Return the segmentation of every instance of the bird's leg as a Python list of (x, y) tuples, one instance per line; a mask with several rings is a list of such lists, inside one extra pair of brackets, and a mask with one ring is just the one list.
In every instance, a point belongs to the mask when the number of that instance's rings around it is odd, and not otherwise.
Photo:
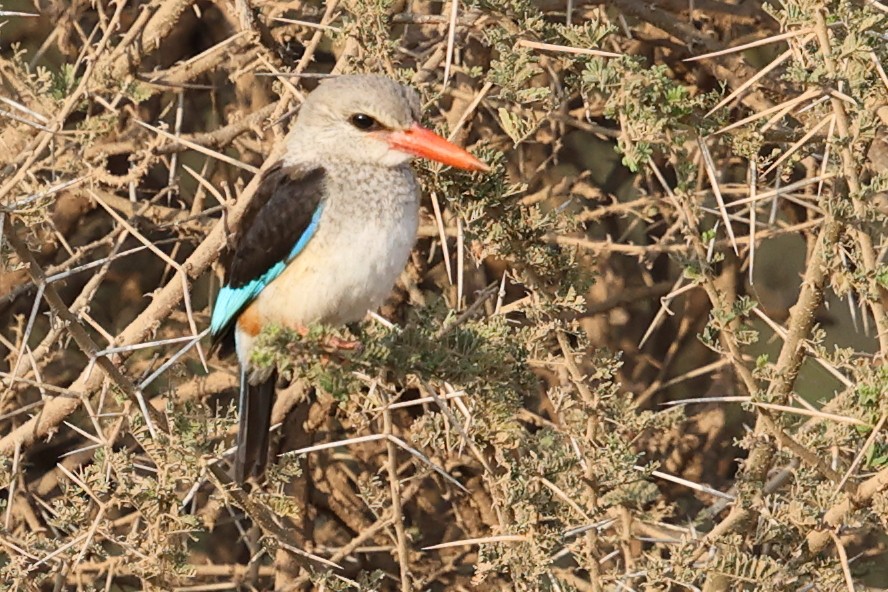
[(350, 351), (359, 351), (362, 347), (361, 341), (356, 340), (346, 340), (332, 335), (324, 337), (323, 345), (335, 349)]
[[(350, 340), (342, 339), (334, 335), (325, 335), (318, 344), (323, 349), (331, 351), (343, 350), (348, 351), (359, 351), (362, 347), (361, 341), (356, 340)], [(309, 335), (310, 329), (302, 325), (296, 325), (294, 329), (300, 336), (305, 337)]]

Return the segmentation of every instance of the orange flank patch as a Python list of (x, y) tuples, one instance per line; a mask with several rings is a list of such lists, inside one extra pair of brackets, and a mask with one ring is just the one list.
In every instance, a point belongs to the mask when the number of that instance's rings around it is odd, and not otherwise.
[(238, 328), (249, 336), (254, 337), (260, 333), (261, 325), (257, 308), (254, 304), (250, 304), (239, 316), (237, 322)]

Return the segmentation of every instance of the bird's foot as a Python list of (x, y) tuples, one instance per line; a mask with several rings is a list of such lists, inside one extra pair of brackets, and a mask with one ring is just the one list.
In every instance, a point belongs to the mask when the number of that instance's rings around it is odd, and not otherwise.
[[(324, 350), (333, 353), (340, 351), (345, 351), (360, 352), (363, 347), (361, 342), (357, 340), (347, 340), (334, 335), (325, 335), (318, 341), (318, 345)], [(309, 335), (310, 329), (304, 326), (298, 326), (294, 329), (300, 336), (305, 337)]]
[(340, 338), (336, 336), (331, 335), (325, 337), (322, 342), (322, 346), (337, 350), (353, 351), (357, 352), (361, 350), (363, 346), (361, 342), (357, 340), (348, 340)]

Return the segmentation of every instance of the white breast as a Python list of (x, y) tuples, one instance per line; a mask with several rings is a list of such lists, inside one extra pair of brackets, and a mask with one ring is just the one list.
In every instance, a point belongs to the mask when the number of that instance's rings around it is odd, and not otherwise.
[[(405, 266), (414, 243), (418, 224), (418, 191), (411, 172), (405, 168), (388, 172), (397, 174), (396, 178), (355, 180), (353, 173), (342, 179), (332, 174), (326, 190), (348, 192), (327, 202), (316, 233), (304, 250), (257, 298), (256, 305), (262, 324), (275, 323), (293, 327), (319, 322), (330, 324), (342, 324), (361, 320), (371, 310), (376, 310), (390, 293), (398, 276)], [(382, 189), (378, 194), (366, 190), (368, 186)], [(359, 196), (354, 194), (359, 186), (365, 189)]]

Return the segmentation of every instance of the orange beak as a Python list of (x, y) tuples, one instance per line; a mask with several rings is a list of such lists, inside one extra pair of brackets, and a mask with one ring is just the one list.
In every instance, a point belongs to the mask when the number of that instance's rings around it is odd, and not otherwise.
[(418, 124), (414, 124), (411, 128), (402, 131), (388, 132), (381, 134), (392, 148), (409, 154), (435, 161), (458, 168), (471, 171), (489, 171), (490, 167), (468, 152)]

